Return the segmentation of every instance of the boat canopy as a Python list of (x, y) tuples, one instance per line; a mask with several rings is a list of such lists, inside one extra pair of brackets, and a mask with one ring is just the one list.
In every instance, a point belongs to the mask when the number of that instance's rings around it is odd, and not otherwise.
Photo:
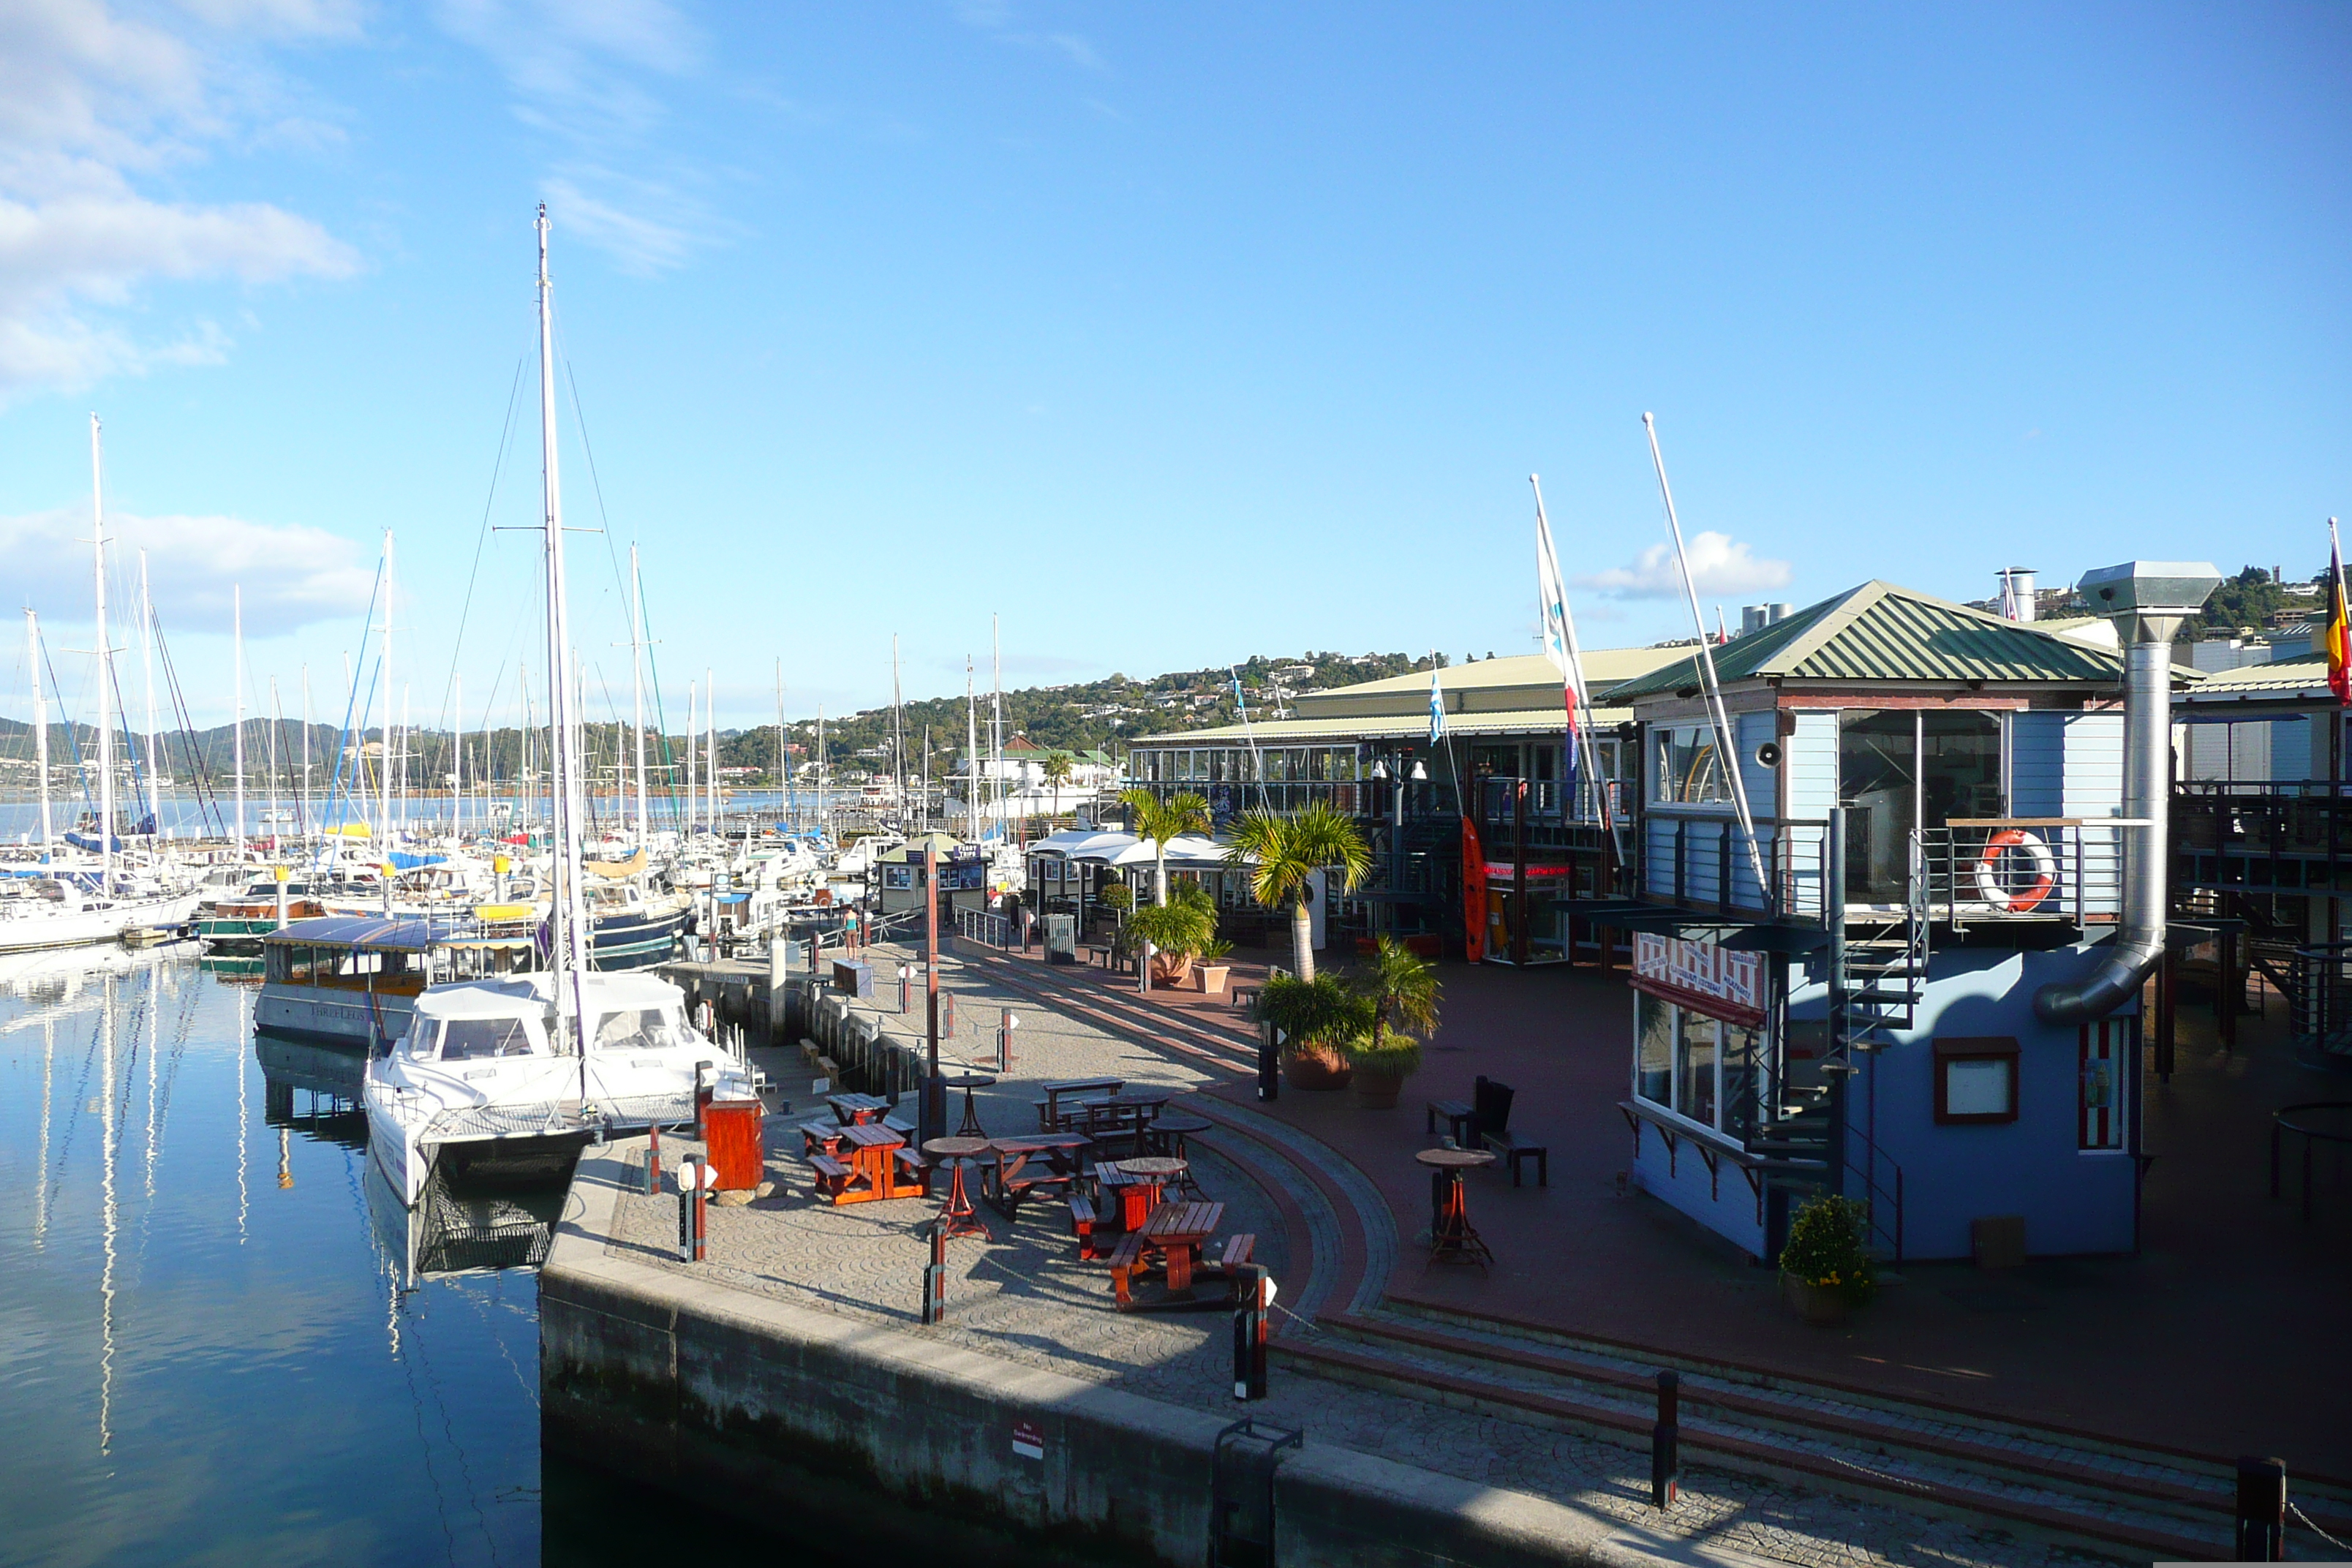
[[(389, 917), (375, 915), (333, 915), (292, 921), (283, 928), (263, 934), (264, 943), (344, 947), (359, 950), (417, 952), (479, 938), (474, 920), (465, 916), (421, 915)], [(528, 936), (504, 939), (513, 943), (528, 943)]]
[(414, 870), (447, 863), (449, 857), (439, 853), (419, 853), (393, 850), (388, 852), (386, 858), (392, 866), (400, 870)]
[(541, 1017), (547, 1009), (547, 1000), (539, 988), (523, 980), (488, 980), (432, 986), (419, 995), (414, 1006), (419, 1018)]

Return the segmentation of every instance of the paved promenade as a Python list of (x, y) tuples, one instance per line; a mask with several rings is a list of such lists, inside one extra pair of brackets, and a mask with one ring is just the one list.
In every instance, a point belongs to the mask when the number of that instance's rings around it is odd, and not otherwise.
[[(807, 1169), (772, 1121), (769, 1164), (779, 1191), (746, 1207), (710, 1209), (710, 1262), (694, 1267), (675, 1260), (676, 1198), (623, 1197), (616, 1205), (611, 1251), (642, 1263), (942, 1341), (1011, 1363), (1036, 1367), (1222, 1417), (1244, 1413), (1231, 1399), (1230, 1319), (1223, 1313), (1117, 1313), (1103, 1265), (1078, 1263), (1064, 1206), (1034, 1203), (1013, 1225), (982, 1206), (993, 1237), (950, 1242), (947, 1324), (920, 1329), (916, 1316), (933, 1201), (905, 1200), (835, 1208), (812, 1200)], [(1020, 1016), (1013, 1071), (976, 1100), (992, 1133), (1034, 1130), (1037, 1084), (1048, 1079), (1111, 1076), (1189, 1095), (1180, 1105), (1218, 1123), (1193, 1144), (1196, 1170), (1210, 1196), (1229, 1205), (1223, 1231), (1249, 1230), (1279, 1286), (1280, 1331), (1293, 1342), (1327, 1336), (1310, 1319), (1372, 1310), (1398, 1263), (1399, 1242), (1378, 1185), (1318, 1140), (1235, 1098), (1198, 1092), (1243, 1084), (1248, 1036), (1227, 1005), (1202, 998), (1158, 1036), (1102, 1012), (1069, 972), (1045, 977), (1003, 959), (942, 958), (941, 981), (957, 994), (961, 1028), (948, 1058), (992, 1071), (997, 1009), (1009, 1005)], [(1374, 1383), (1301, 1374), (1276, 1367), (1271, 1398), (1245, 1413), (1335, 1446), (1563, 1504), (1620, 1525), (1636, 1554), (1672, 1561), (2057, 1565), (2089, 1560), (2065, 1550), (1954, 1520), (1696, 1465), (1687, 1466), (1678, 1505), (1663, 1517), (1649, 1506), (1646, 1454), (1570, 1427), (1404, 1395)], [(894, 1036), (919, 1038), (920, 991), (910, 1016), (898, 1016), (888, 948), (877, 950), (878, 1015)], [(779, 1090), (800, 1112), (821, 1110), (797, 1052), (763, 1053)], [(1098, 974), (1084, 983), (1113, 996)]]

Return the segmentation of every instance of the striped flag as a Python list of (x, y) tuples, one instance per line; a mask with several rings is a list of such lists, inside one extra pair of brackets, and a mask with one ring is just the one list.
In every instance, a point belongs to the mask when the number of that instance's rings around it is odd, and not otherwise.
[(1432, 678), (1430, 693), (1428, 741), (1433, 751), (1444, 732), (1444, 716), (1438, 667), (1433, 655), (1431, 674)]
[(1561, 674), (1566, 717), (1565, 747), (1567, 799), (1575, 800), (1580, 758), (1579, 736), (1580, 709), (1588, 700), (1575, 630), (1565, 599), (1564, 585), (1538, 487), (1538, 490), (1537, 546), (1539, 601), (1545, 652)]
[(2329, 578), (2329, 607), (2325, 637), (2328, 684), (2342, 706), (2352, 705), (2352, 605), (2348, 605), (2336, 519), (2329, 518), (2331, 557)]

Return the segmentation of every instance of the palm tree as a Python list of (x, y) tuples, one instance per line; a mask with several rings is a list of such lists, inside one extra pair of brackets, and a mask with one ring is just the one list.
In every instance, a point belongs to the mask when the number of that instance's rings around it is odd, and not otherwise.
[(1372, 1049), (1378, 1053), (1384, 1032), (1392, 1026), (1402, 1035), (1425, 1034), (1436, 1027), (1440, 986), (1434, 965), (1391, 936), (1379, 937), (1370, 963), (1351, 978), (1356, 994), (1373, 1003)]
[(1294, 816), (1285, 816), (1262, 809), (1244, 814), (1234, 825), (1225, 863), (1249, 874), (1253, 892), (1260, 904), (1270, 909), (1291, 906), (1295, 970), (1305, 981), (1314, 979), (1311, 917), (1308, 902), (1312, 876), (1328, 868), (1339, 870), (1343, 890), (1352, 890), (1370, 868), (1370, 849), (1352, 819), (1319, 801)]
[(1060, 789), (1068, 783), (1072, 775), (1071, 759), (1066, 752), (1055, 752), (1048, 754), (1041, 765), (1041, 775), (1052, 791), (1052, 806), (1048, 818), (1058, 816)]
[(1164, 802), (1148, 789), (1131, 786), (1118, 797), (1129, 812), (1129, 830), (1140, 837), (1152, 840), (1156, 850), (1155, 902), (1164, 906), (1170, 898), (1165, 856), (1171, 839), (1186, 834), (1209, 835), (1213, 826), (1209, 802), (1197, 793), (1186, 792), (1171, 795)]

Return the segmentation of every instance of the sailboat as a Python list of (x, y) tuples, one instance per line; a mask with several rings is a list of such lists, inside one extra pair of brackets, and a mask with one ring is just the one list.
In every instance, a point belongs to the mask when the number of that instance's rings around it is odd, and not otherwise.
[[(98, 807), (94, 834), (85, 842), (80, 835), (67, 834), (68, 842), (94, 854), (95, 862), (58, 863), (51, 835), (46, 741), (47, 720), (38, 679), (35, 678), (36, 726), (40, 741), (40, 790), (46, 875), (12, 879), (0, 899), (0, 952), (25, 952), (110, 942), (136, 942), (180, 931), (194, 914), (197, 895), (164, 882), (162, 864), (136, 868), (125, 856), (115, 805), (111, 701), (114, 689), (111, 650), (109, 647), (100, 424), (95, 413), (90, 416), (94, 532), (93, 542), (98, 707), (95, 731)], [(28, 614), (28, 637), (37, 651), (37, 625)]]
[[(624, 1131), (690, 1120), (704, 1085), (720, 1099), (751, 1098), (755, 1089), (743, 1066), (690, 1026), (683, 990), (649, 974), (594, 972), (582, 849), (585, 813), (576, 693), (560, 673), (550, 680), (553, 824), (548, 968), (536, 973), (428, 985), (417, 995), (404, 1032), (369, 1063), (362, 1091), (370, 1128), (370, 1157), (404, 1205), (415, 1205), (435, 1171), (493, 1160), (539, 1161), (597, 1130)], [(573, 668), (564, 569), (547, 256), (549, 224), (543, 203), (536, 222), (549, 669), (561, 673)]]

